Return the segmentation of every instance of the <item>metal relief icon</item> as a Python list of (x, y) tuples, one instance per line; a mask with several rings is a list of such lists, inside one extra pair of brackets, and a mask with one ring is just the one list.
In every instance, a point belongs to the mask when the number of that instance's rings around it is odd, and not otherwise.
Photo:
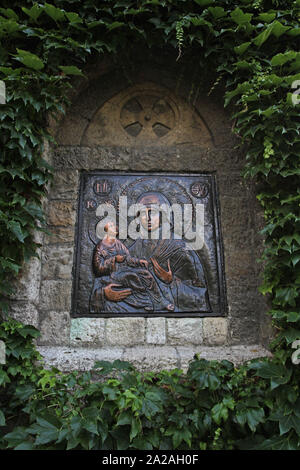
[[(215, 181), (213, 175), (136, 174), (89, 172), (82, 175), (80, 200), (78, 214), (78, 225), (72, 316), (209, 316), (224, 315), (226, 310), (223, 262)], [(109, 194), (109, 198), (102, 197)]]

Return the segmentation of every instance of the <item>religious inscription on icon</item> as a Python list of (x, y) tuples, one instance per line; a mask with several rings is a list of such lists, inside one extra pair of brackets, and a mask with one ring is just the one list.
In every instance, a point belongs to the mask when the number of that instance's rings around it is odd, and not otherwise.
[(92, 211), (96, 210), (97, 206), (97, 202), (95, 200), (91, 199), (87, 200), (85, 205), (87, 210)]
[(209, 189), (207, 185), (201, 182), (196, 182), (191, 185), (191, 192), (193, 196), (199, 198), (203, 198), (207, 196)]
[[(77, 246), (72, 314), (78, 316), (204, 316), (225, 314), (225, 298), (223, 274), (222, 252), (218, 216), (215, 182), (213, 175), (129, 174), (106, 174), (101, 177), (101, 172), (90, 172), (82, 175), (78, 223)], [(88, 204), (92, 199), (95, 194), (99, 197), (95, 204)], [(109, 199), (102, 198), (109, 193)], [(202, 203), (198, 197), (205, 197)]]
[(111, 182), (106, 179), (102, 180), (96, 180), (93, 186), (94, 190), (94, 192), (98, 195), (102, 195), (104, 196), (110, 193), (111, 191)]

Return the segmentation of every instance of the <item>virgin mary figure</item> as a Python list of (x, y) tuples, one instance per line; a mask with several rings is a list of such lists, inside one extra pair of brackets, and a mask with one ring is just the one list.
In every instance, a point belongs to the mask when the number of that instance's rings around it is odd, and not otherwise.
[[(199, 312), (203, 313), (211, 311), (207, 286), (204, 270), (198, 254), (192, 250), (188, 249), (184, 240), (174, 238), (174, 233), (168, 238), (163, 238), (160, 213), (160, 206), (171, 207), (167, 198), (159, 191), (143, 193), (136, 202), (144, 207), (139, 216), (142, 228), (148, 233), (148, 237), (138, 238), (129, 248), (130, 256), (136, 259), (142, 259), (147, 261), (147, 268), (156, 285), (159, 295), (151, 297), (151, 308), (147, 303), (147, 311), (157, 314), (188, 313)], [(95, 279), (92, 298), (98, 298), (98, 312), (105, 313), (143, 313), (143, 306), (130, 301), (130, 297), (134, 294), (131, 289), (124, 289), (115, 282), (103, 283), (101, 277)]]

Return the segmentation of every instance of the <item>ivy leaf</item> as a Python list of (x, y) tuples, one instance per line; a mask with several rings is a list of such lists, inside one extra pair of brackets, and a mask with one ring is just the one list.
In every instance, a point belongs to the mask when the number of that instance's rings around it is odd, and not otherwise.
[(31, 216), (40, 220), (44, 220), (44, 217), (42, 209), (38, 204), (31, 202), (29, 203), (28, 203), (24, 206), (24, 210), (30, 214)]
[(235, 400), (231, 397), (225, 397), (222, 402), (223, 402), (224, 405), (228, 408), (232, 410), (234, 410), (235, 404)]
[(29, 384), (23, 384), (25, 385), (20, 385), (16, 387), (15, 395), (22, 401), (26, 401), (28, 398), (32, 396), (35, 391), (35, 389), (33, 385)]
[(195, 2), (196, 3), (201, 6), (204, 7), (208, 5), (210, 5), (214, 3), (214, 0), (194, 0)]
[(130, 441), (131, 441), (140, 433), (141, 429), (141, 421), (134, 417), (132, 417), (131, 424), (130, 437)]
[(282, 23), (276, 20), (273, 24), (272, 33), (276, 38), (278, 38), (283, 35), (286, 31), (290, 29), (290, 28), (291, 27), (282, 25)]
[(126, 25), (124, 24), (126, 23), (116, 21), (106, 25), (108, 30), (111, 31), (114, 29), (119, 28)]
[(130, 444), (129, 437), (129, 433), (124, 433), (124, 429), (122, 428), (117, 428), (111, 431), (110, 432), (110, 433), (115, 440), (117, 445), (117, 450), (124, 450), (128, 449)]
[(18, 426), (11, 432), (5, 435), (4, 438), (9, 444), (12, 448), (13, 447), (22, 443), (28, 439), (29, 431), (28, 433), (28, 428), (26, 428), (22, 426)]
[(300, 321), (300, 312), (289, 312), (287, 316), (287, 321), (290, 322), (296, 322)]
[(117, 421), (117, 426), (130, 425), (131, 425), (132, 417), (132, 416), (131, 412), (127, 411), (125, 411), (121, 413)]
[(38, 431), (35, 443), (36, 446), (46, 444), (57, 440), (59, 435), (59, 431), (58, 429), (54, 429), (50, 427), (40, 427), (39, 431)]
[(8, 268), (9, 269), (17, 274), (18, 274), (19, 270), (20, 270), (21, 266), (7, 259), (3, 258), (0, 257), (0, 263), (2, 266), (2, 267), (4, 270)]
[(153, 448), (152, 444), (144, 438), (139, 436), (133, 440), (132, 445), (134, 449), (142, 450), (146, 451), (145, 450), (151, 451)]
[(284, 416), (280, 419), (279, 424), (280, 431), (280, 435), (286, 434), (288, 432), (292, 429), (294, 429), (297, 433), (299, 437), (300, 435), (300, 420), (298, 416), (297, 416), (293, 413), (289, 414), (291, 415)]
[(292, 258), (292, 263), (295, 268), (296, 264), (300, 261), (300, 252), (293, 254), (291, 260)]
[(276, 436), (269, 439), (264, 440), (263, 442), (255, 447), (256, 450), (299, 450), (297, 439), (285, 435), (283, 436)]
[(99, 435), (98, 429), (97, 422), (96, 420), (91, 420), (83, 419), (82, 422), (82, 427), (91, 433), (97, 435)]
[(9, 221), (7, 224), (8, 227), (19, 241), (22, 243), (24, 243), (24, 241), (27, 235), (27, 232), (24, 232), (21, 227), (20, 223), (16, 221)]
[(55, 22), (62, 21), (65, 19), (65, 12), (62, 10), (58, 8), (57, 8), (53, 5), (52, 5), (45, 3), (44, 8), (44, 9), (48, 16), (50, 16)]
[(256, 375), (263, 378), (271, 380), (271, 389), (274, 389), (280, 385), (288, 383), (292, 374), (292, 370), (289, 369), (281, 364), (277, 364), (266, 362), (254, 362), (248, 367), (251, 369), (256, 369)]
[(261, 13), (258, 15), (258, 19), (262, 21), (264, 23), (269, 23), (275, 19), (276, 15), (276, 13), (274, 12), (269, 12), (267, 13)]
[(2, 410), (0, 410), (0, 426), (5, 426), (5, 421), (6, 423), (5, 419), (5, 416)]
[(42, 60), (36, 55), (28, 51), (23, 50), (17, 48), (18, 55), (15, 56), (16, 60), (17, 60), (24, 64), (24, 65), (37, 71), (41, 70), (44, 68), (44, 64)]
[(245, 42), (238, 46), (234, 47), (234, 51), (239, 55), (241, 55), (247, 50), (251, 43), (252, 42)]
[(35, 4), (29, 9), (25, 7), (22, 7), (23, 12), (29, 16), (34, 22), (37, 22), (38, 19), (43, 10), (44, 9), (37, 4)]
[(34, 443), (31, 441), (26, 441), (28, 442), (23, 442), (18, 445), (15, 448), (14, 446), (14, 450), (20, 451), (21, 450), (34, 450)]
[(281, 66), (287, 62), (294, 59), (297, 55), (297, 52), (293, 51), (288, 51), (285, 53), (280, 53), (275, 55), (271, 60), (271, 65), (275, 67), (276, 66)]
[(256, 45), (259, 47), (268, 39), (271, 34), (273, 27), (273, 23), (270, 25), (257, 36), (256, 37), (253, 41), (255, 45)]
[(72, 12), (65, 12), (65, 14), (67, 18), (70, 22), (72, 24), (74, 24), (83, 23), (83, 19), (80, 17), (78, 13)]
[(84, 75), (78, 67), (74, 66), (58, 66), (60, 67), (58, 68), (62, 70), (64, 74), (69, 75), (77, 75), (84, 76)]
[(236, 420), (239, 424), (243, 426), (247, 423), (252, 432), (255, 432), (258, 425), (259, 424), (264, 421), (265, 414), (263, 409), (261, 408), (244, 408), (237, 410), (235, 416)]
[(253, 408), (251, 409), (247, 409), (246, 415), (246, 419), (248, 424), (251, 431), (255, 432), (258, 425), (259, 424), (264, 421), (265, 414), (263, 409), (261, 408)]
[(208, 10), (215, 19), (218, 19), (227, 15), (227, 12), (225, 12), (224, 8), (220, 7), (216, 6), (218, 7), (209, 7)]
[(295, 306), (296, 304), (296, 300), (298, 296), (298, 291), (296, 287), (282, 287), (284, 288), (279, 288), (276, 290), (276, 294), (275, 299), (276, 303), (283, 305), (283, 306), (288, 305)]
[(288, 344), (292, 343), (295, 341), (300, 339), (300, 330), (293, 328), (287, 328), (289, 329), (285, 329), (282, 333), (282, 337), (284, 337)]
[(250, 22), (252, 18), (253, 14), (248, 13), (244, 13), (239, 7), (232, 11), (230, 15), (234, 22), (240, 26), (250, 23)]
[(0, 165), (0, 173), (6, 172), (10, 174), (13, 179), (17, 176), (23, 180), (25, 180), (24, 175), (19, 169), (12, 168), (14, 169), (8, 168), (4, 168), (4, 167)]
[(19, 17), (18, 16), (15, 12), (15, 11), (10, 8), (0, 8), (0, 12), (5, 16), (10, 19), (18, 21)]
[(18, 332), (22, 337), (26, 338), (29, 336), (33, 338), (36, 338), (40, 336), (40, 331), (38, 330), (34, 327), (30, 325), (26, 325), (24, 326), (18, 330)]
[(222, 402), (217, 404), (212, 408), (212, 417), (215, 422), (219, 425), (221, 423), (222, 419), (225, 421), (228, 419), (228, 409), (226, 405)]

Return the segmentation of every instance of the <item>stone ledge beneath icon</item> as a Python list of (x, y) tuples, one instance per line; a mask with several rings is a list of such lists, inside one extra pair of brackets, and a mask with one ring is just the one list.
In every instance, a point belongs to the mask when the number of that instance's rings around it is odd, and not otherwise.
[(158, 372), (162, 370), (169, 370), (180, 367), (179, 358), (175, 348), (171, 346), (138, 346), (131, 348), (126, 348), (122, 356), (122, 360), (127, 361), (131, 363), (139, 370), (143, 372), (148, 371)]
[(92, 369), (95, 362), (99, 360), (113, 361), (118, 359), (131, 362), (139, 371), (151, 371), (155, 372), (163, 370), (171, 370), (177, 368), (181, 368), (185, 373), (191, 360), (192, 361), (195, 354), (199, 354), (199, 357), (208, 360), (227, 360), (237, 365), (241, 364), (249, 360), (262, 357), (271, 357), (271, 353), (260, 345), (240, 345), (229, 347), (209, 347), (205, 346), (193, 347), (144, 346), (122, 349), (124, 348), (76, 348), (45, 346), (39, 346), (38, 350), (43, 357), (46, 368), (53, 366), (65, 372), (73, 370), (83, 371)]
[(224, 360), (230, 361), (236, 365), (239, 365), (249, 360), (262, 357), (272, 357), (270, 351), (258, 344), (251, 345), (238, 345), (229, 347), (229, 346), (224, 347), (220, 346), (213, 347), (207, 346), (203, 346), (191, 348), (187, 347), (177, 347), (177, 351), (180, 358), (181, 367), (185, 372), (188, 368), (189, 362), (193, 360), (194, 355), (197, 354), (199, 358), (209, 360), (215, 360), (219, 361)]
[(104, 360), (107, 361), (113, 361), (122, 358), (123, 349), (117, 348), (101, 348), (97, 349), (85, 348), (76, 348), (45, 346), (40, 346), (38, 349), (44, 360), (44, 365), (46, 368), (55, 367), (64, 372), (73, 371), (73, 370), (84, 371), (92, 369), (96, 361)]

